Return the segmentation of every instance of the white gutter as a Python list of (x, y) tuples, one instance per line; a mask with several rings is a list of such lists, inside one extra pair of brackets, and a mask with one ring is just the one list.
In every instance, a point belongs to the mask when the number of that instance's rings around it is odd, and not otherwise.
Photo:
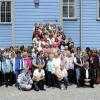
[(11, 3), (11, 15), (12, 27), (12, 40), (11, 43), (12, 41), (11, 45), (14, 46), (16, 45), (16, 38), (15, 25), (15, 0), (12, 0)]
[(59, 21), (60, 27), (61, 25), (63, 29), (63, 24), (62, 11), (62, 7), (63, 3), (62, 5), (62, 0), (59, 0), (59, 8), (60, 6), (59, 10), (60, 9)]
[(83, 42), (81, 41), (83, 41), (83, 37), (82, 28), (82, 0), (80, 0), (80, 46), (82, 50), (83, 46)]

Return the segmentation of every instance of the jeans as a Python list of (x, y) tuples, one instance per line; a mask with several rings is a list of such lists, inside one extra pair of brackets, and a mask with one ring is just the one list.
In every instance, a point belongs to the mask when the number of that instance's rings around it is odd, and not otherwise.
[(75, 70), (76, 74), (76, 79), (77, 85), (79, 85), (80, 75), (80, 68), (76, 68)]
[(66, 89), (68, 85), (68, 79), (69, 78), (65, 77), (61, 80), (58, 80), (58, 87), (60, 88), (63, 83)]

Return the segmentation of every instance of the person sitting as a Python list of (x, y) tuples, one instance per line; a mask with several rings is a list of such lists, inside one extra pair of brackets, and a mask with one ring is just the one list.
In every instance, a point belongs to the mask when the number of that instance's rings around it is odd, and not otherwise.
[(58, 86), (61, 90), (62, 89), (62, 85), (64, 82), (65, 89), (67, 89), (68, 81), (68, 75), (67, 71), (65, 67), (65, 62), (63, 60), (62, 63), (60, 65), (60, 69), (57, 69), (56, 76), (57, 74)]
[(41, 90), (46, 90), (44, 88), (44, 84), (45, 80), (44, 82), (45, 77), (45, 73), (41, 66), (39, 67), (38, 68), (34, 70), (33, 75), (33, 79), (32, 77), (33, 82), (33, 86), (34, 90), (38, 91)]
[(24, 72), (23, 72), (19, 74), (18, 77), (17, 81), (18, 85), (18, 89), (25, 91), (31, 90), (33, 82), (29, 74)]
[(95, 74), (94, 70), (90, 67), (89, 68), (89, 63), (90, 62), (86, 61), (83, 66), (83, 67), (80, 71), (80, 80), (79, 80), (81, 88), (82, 87), (86, 86), (84, 85), (89, 85), (89, 87), (94, 88), (95, 78)]

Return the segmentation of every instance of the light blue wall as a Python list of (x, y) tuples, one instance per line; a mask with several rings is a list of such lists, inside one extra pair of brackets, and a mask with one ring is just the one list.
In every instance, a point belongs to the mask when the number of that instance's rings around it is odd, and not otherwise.
[(71, 37), (75, 43), (75, 46), (80, 46), (80, 0), (76, 0), (76, 20), (63, 20), (63, 25), (64, 31), (67, 37)]
[[(100, 49), (100, 21), (97, 21), (97, 0), (82, 0), (82, 39), (83, 37), (82, 42), (82, 47), (84, 48), (88, 47)], [(75, 42), (75, 46), (80, 46), (80, 0), (76, 0), (77, 3), (76, 4), (77, 8), (76, 6), (76, 19), (78, 20), (74, 21), (63, 21), (63, 25), (65, 32), (68, 37), (72, 37), (72, 38)]]
[(83, 10), (83, 47), (91, 46), (89, 47), (100, 49), (100, 21), (98, 21), (96, 20), (97, 16), (97, 0), (90, 0), (90, 3), (89, 0), (83, 0), (83, 8), (82, 6)]
[(59, 0), (38, 0), (40, 1), (39, 6), (39, 8), (35, 8), (34, 4), (34, 0), (15, 0), (15, 20), (16, 18), (15, 22), (16, 21), (15, 25), (17, 26), (15, 26), (16, 30), (15, 28), (16, 34), (16, 45), (20, 45), (24, 44), (27, 45), (31, 45), (32, 41), (31, 42), (32, 38), (32, 30), (35, 23), (42, 23), (51, 22), (57, 24), (59, 24), (59, 20), (60, 20), (59, 16), (60, 12)]
[(12, 38), (11, 40), (12, 32), (12, 25), (1, 25), (0, 23), (0, 48), (8, 47), (11, 46), (11, 42)]
[[(16, 37), (15, 35), (16, 41), (16, 45), (23, 45), (21, 44), (27, 45), (31, 45), (32, 41), (32, 35), (33, 27), (35, 23), (45, 23), (50, 22), (55, 24), (59, 24), (60, 22), (60, 0), (40, 0), (39, 8), (35, 8), (34, 4), (34, 0), (14, 0), (15, 10), (15, 29)], [(100, 21), (98, 21), (96, 20), (97, 16), (97, 0), (82, 0), (83, 5), (82, 8), (82, 26), (83, 24), (82, 28), (83, 38), (82, 44), (83, 48), (90, 46), (90, 47), (100, 49), (100, 28)], [(64, 30), (67, 37), (71, 37), (75, 43), (75, 46), (80, 46), (80, 0), (76, 0), (76, 20), (70, 21), (66, 20), (62, 20)], [(0, 23), (0, 47), (8, 47), (11, 45), (12, 39), (12, 25), (1, 25)]]

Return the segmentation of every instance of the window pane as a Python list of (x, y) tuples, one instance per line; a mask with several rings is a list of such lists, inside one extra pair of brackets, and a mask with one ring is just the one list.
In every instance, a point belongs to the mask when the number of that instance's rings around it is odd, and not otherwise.
[(1, 22), (5, 22), (5, 13), (1, 13)]
[(9, 11), (10, 13), (11, 9), (11, 4), (12, 3), (8, 2), (6, 4), (6, 11)]
[(63, 0), (63, 2), (68, 2), (68, 0)]
[(75, 13), (74, 15), (74, 6), (69, 6), (69, 17), (74, 17)]
[(68, 6), (63, 6), (63, 17), (68, 17)]
[(1, 12), (5, 12), (5, 2), (1, 2)]
[(74, 2), (76, 0), (69, 0), (69, 2)]
[(11, 22), (11, 2), (6, 2), (6, 22)]
[(69, 5), (74, 5), (75, 0), (69, 0)]
[(6, 13), (6, 22), (11, 22), (11, 13)]
[(1, 2), (1, 22), (5, 22), (5, 2)]
[(63, 5), (68, 5), (68, 0), (63, 0)]

